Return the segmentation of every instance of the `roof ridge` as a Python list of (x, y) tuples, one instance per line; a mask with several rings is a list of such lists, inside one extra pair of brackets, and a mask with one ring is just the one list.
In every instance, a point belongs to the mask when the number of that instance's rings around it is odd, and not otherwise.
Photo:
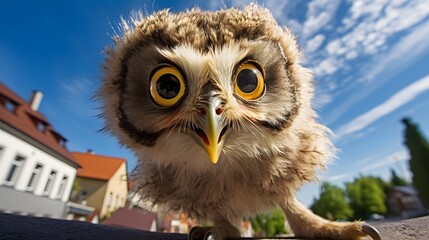
[(117, 159), (118, 160), (125, 161), (126, 163), (126, 159), (121, 157), (111, 156), (103, 154), (89, 153), (81, 152), (77, 151), (73, 151), (70, 153), (75, 154), (86, 155), (91, 156), (103, 158)]
[(112, 178), (118, 171), (124, 163), (126, 168), (126, 159), (121, 158), (102, 155), (91, 154), (79, 152), (72, 152), (72, 154), (77, 160), (80, 164), (82, 168), (77, 171), (77, 176), (82, 177), (103, 180), (108, 180)]

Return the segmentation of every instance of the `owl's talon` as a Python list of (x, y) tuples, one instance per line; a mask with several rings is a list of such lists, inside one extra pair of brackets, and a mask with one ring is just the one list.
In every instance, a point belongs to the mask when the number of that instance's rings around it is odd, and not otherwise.
[(196, 227), (192, 227), (188, 234), (187, 240), (204, 240), (205, 238), (206, 233), (212, 228), (210, 227), (204, 227), (194, 226)]
[(208, 230), (210, 231), (207, 231), (204, 237), (204, 240), (216, 240), (215, 238), (212, 230)]
[(366, 223), (362, 224), (362, 231), (369, 236), (374, 240), (382, 240), (382, 238), (378, 230), (374, 227)]

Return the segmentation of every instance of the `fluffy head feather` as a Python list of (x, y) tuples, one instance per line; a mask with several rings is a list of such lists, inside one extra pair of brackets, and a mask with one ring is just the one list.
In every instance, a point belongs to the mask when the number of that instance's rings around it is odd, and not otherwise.
[[(294, 193), (303, 182), (314, 180), (318, 169), (323, 168), (330, 157), (332, 148), (326, 136), (327, 129), (314, 120), (315, 114), (311, 107), (313, 91), (312, 75), (300, 65), (300, 54), (295, 38), (288, 29), (279, 27), (270, 12), (253, 4), (241, 10), (231, 9), (214, 12), (206, 12), (195, 9), (186, 12), (174, 14), (166, 10), (144, 17), (133, 19), (132, 26), (126, 25), (124, 34), (115, 38), (115, 45), (107, 50), (108, 57), (105, 63), (104, 83), (99, 92), (103, 105), (103, 114), (108, 130), (119, 138), (121, 142), (135, 151), (139, 159), (139, 173), (142, 195), (157, 204), (166, 204), (176, 210), (182, 209), (194, 215), (215, 218), (220, 212), (228, 219), (235, 219), (273, 206)], [(208, 160), (207, 154), (188, 134), (201, 121), (200, 110), (211, 94), (215, 94), (222, 102), (224, 120), (229, 128), (218, 164), (214, 165)], [(175, 66), (183, 73), (186, 84), (186, 91), (182, 100), (172, 107), (159, 107), (152, 101), (149, 90), (149, 81), (155, 68), (165, 63)], [(265, 93), (259, 100), (246, 101), (236, 96), (232, 82), (237, 66), (247, 61), (257, 62), (265, 71)]]

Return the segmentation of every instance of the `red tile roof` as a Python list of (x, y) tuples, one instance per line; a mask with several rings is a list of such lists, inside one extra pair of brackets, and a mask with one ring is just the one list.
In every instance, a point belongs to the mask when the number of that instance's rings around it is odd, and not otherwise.
[(157, 214), (153, 212), (147, 212), (143, 210), (135, 208), (130, 209), (126, 208), (120, 208), (112, 214), (110, 218), (106, 219), (102, 224), (113, 226), (117, 226), (124, 227), (141, 230), (149, 231), (154, 220), (156, 221)]
[(113, 157), (108, 156), (96, 155), (92, 153), (85, 153), (73, 152), (72, 154), (81, 166), (77, 173), (77, 176), (80, 177), (90, 178), (102, 180), (108, 180), (114, 175), (121, 165), (127, 161), (125, 159)]
[[(65, 145), (66, 139), (53, 128), (45, 116), (40, 112), (32, 110), (29, 103), (17, 95), (3, 84), (0, 82), (0, 122), (3, 122), (7, 125), (17, 130), (30, 138), (38, 142), (44, 146), (68, 160), (77, 168), (79, 166), (75, 159), (66, 148)], [(5, 107), (9, 104), (14, 106), (14, 111), (12, 112)], [(44, 128), (38, 129), (38, 124), (42, 124)]]

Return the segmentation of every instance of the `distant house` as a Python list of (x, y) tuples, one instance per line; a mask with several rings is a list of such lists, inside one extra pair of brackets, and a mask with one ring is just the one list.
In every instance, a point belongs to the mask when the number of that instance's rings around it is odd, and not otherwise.
[(136, 209), (136, 211), (144, 212), (148, 212), (148, 210), (157, 215), (156, 219), (157, 219), (156, 225), (157, 231), (161, 232), (178, 233), (188, 233), (189, 229), (196, 225), (197, 223), (196, 219), (192, 219), (187, 217), (185, 213), (179, 213), (171, 212), (158, 206), (153, 206), (148, 200), (142, 199), (136, 179), (129, 178), (128, 187), (129, 185), (129, 190), (127, 202), (127, 207), (130, 209)]
[(390, 211), (396, 215), (401, 216), (405, 218), (414, 217), (422, 215), (427, 214), (426, 210), (420, 199), (416, 190), (411, 186), (394, 186), (388, 193), (387, 201)]
[(68, 206), (66, 219), (69, 220), (74, 220), (90, 222), (96, 224), (100, 223), (99, 219), (99, 215), (97, 210), (93, 207), (88, 206), (87, 207), (86, 202), (78, 203), (70, 201), (67, 205)]
[(126, 163), (125, 159), (99, 155), (94, 154), (94, 153), (90, 151), (86, 153), (73, 152), (72, 154), (77, 160), (81, 166), (77, 174), (76, 182), (78, 182), (79, 190), (71, 200), (80, 203), (86, 203), (86, 205), (94, 208), (100, 213), (100, 219), (104, 219), (119, 208), (125, 206), (128, 192), (127, 174)]
[(113, 226), (125, 227), (129, 228), (154, 232), (157, 231), (157, 213), (151, 212), (147, 212), (141, 209), (135, 208), (120, 208), (115, 212), (107, 219), (102, 224)]
[(13, 213), (56, 218), (64, 218), (67, 210), (67, 203), (79, 165), (73, 156), (66, 148), (66, 139), (51, 125), (46, 117), (37, 110), (43, 96), (41, 92), (36, 91), (28, 103), (0, 82), (0, 207), (0, 211)]

